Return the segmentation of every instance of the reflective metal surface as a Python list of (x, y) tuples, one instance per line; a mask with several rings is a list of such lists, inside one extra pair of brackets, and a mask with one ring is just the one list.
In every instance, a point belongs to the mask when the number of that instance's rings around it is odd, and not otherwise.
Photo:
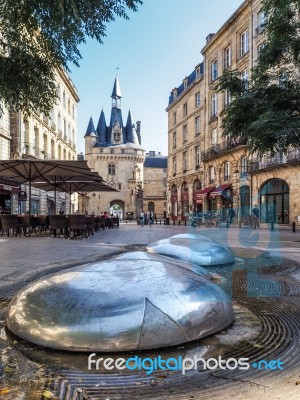
[(146, 260), (152, 260), (156, 261), (167, 262), (194, 272), (199, 275), (207, 279), (212, 280), (213, 278), (212, 274), (204, 268), (198, 265), (191, 263), (179, 260), (175, 260), (169, 257), (158, 254), (149, 253), (140, 251), (133, 252), (126, 252), (114, 258), (117, 259)]
[(203, 236), (197, 237), (199, 235), (187, 234), (181, 234), (183, 235), (178, 235), (152, 243), (147, 248), (148, 252), (159, 254), (173, 258), (203, 266), (229, 265), (235, 262), (235, 258), (233, 253), (230, 249), (219, 244)]
[(101, 351), (106, 352), (148, 349), (174, 345), (203, 337), (223, 329), (233, 321), (233, 308), (224, 291), (212, 282), (186, 269), (167, 262), (140, 260), (110, 260), (73, 268), (65, 272), (61, 272), (35, 282), (17, 294), (9, 305), (6, 317), (7, 327), (18, 336), (39, 345), (59, 349), (78, 351)]

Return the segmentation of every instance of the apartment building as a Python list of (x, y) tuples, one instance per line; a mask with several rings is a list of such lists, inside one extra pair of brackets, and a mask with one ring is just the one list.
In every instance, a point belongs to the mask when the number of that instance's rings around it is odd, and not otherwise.
[(143, 170), (144, 168), (143, 197), (143, 209), (147, 212), (152, 211), (156, 219), (161, 219), (166, 218), (167, 214), (167, 157), (153, 151), (149, 151), (146, 155)]
[(184, 220), (187, 216), (197, 212), (208, 211), (212, 214), (217, 213), (226, 221), (229, 208), (234, 207), (239, 221), (247, 216), (255, 204), (259, 205), (261, 222), (275, 222), (281, 224), (300, 221), (299, 188), (299, 167), (300, 153), (298, 149), (291, 150), (289, 154), (267, 155), (259, 157), (248, 154), (246, 142), (240, 139), (234, 140), (223, 136), (222, 121), (232, 97), (228, 91), (218, 92), (218, 79), (225, 69), (239, 70), (246, 86), (260, 51), (266, 39), (263, 28), (265, 19), (260, 0), (246, 0), (215, 34), (209, 34), (206, 39), (206, 44), (202, 49), (203, 61), (178, 87), (172, 90), (167, 108), (168, 116), (168, 184), (169, 188), (168, 207), (169, 214), (173, 220)]
[[(69, 77), (64, 71), (61, 70), (56, 72), (56, 81), (58, 93), (58, 98), (53, 108), (49, 117), (37, 111), (26, 117), (20, 112), (13, 113), (6, 110), (0, 120), (0, 153), (1, 159), (16, 159), (25, 158), (47, 160), (51, 159), (66, 160), (73, 160), (77, 159), (76, 143), (77, 131), (77, 106), (79, 99), (76, 88)], [(19, 213), (26, 213), (29, 209), (26, 201), (19, 202), (17, 193), (19, 192), (20, 188), (3, 181), (2, 186), (0, 186), (0, 201), (6, 212)], [(32, 213), (36, 214), (55, 213), (54, 193), (32, 188)], [(57, 210), (62, 209), (68, 212), (74, 212), (77, 207), (77, 196), (73, 196), (72, 210), (69, 210), (70, 201), (68, 195), (60, 192), (57, 196), (56, 206)], [(27, 191), (26, 185), (22, 185), (20, 190)], [(1, 188), (5, 183), (5, 189)]]

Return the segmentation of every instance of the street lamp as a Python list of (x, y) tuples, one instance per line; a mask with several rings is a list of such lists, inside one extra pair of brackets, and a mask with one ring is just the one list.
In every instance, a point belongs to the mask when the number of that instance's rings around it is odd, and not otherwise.
[(234, 193), (236, 197), (237, 209), (238, 227), (241, 228), (241, 213), (240, 196), (240, 191), (238, 190), (238, 186), (237, 182), (239, 174), (239, 170), (237, 168), (233, 173), (235, 177), (234, 184), (234, 189), (235, 193)]

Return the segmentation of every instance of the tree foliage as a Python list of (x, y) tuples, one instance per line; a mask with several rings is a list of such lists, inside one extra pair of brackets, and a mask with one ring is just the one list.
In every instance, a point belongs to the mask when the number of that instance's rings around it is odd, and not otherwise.
[(0, 0), (0, 99), (2, 103), (16, 110), (22, 109), (26, 114), (38, 109), (42, 112), (49, 114), (57, 95), (55, 80), (55, 68), (61, 68), (68, 71), (68, 64), (72, 63), (78, 66), (81, 56), (77, 46), (85, 42), (86, 37), (96, 38), (101, 44), (106, 31), (106, 25), (117, 17), (128, 19), (127, 10), (137, 11), (138, 4), (142, 4), (142, 0), (4, 0)]
[(253, 68), (250, 82), (246, 86), (238, 71), (225, 71), (219, 81), (219, 90), (230, 90), (233, 99), (223, 120), (224, 135), (231, 137), (242, 137), (247, 139), (249, 151), (261, 153), (283, 151), (292, 146), (300, 146), (300, 25), (299, 20), (300, 0), (263, 0), (262, 5), (267, 18), (263, 28), (266, 35), (266, 42), (259, 55), (257, 65)]

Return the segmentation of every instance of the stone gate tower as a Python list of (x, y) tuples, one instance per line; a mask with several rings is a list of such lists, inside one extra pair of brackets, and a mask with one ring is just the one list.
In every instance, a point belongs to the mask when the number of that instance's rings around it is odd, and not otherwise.
[(143, 203), (143, 166), (145, 158), (145, 150), (141, 147), (140, 120), (135, 125), (130, 110), (129, 110), (125, 126), (123, 123), (121, 107), (121, 100), (122, 96), (118, 79), (116, 76), (111, 97), (112, 99), (112, 106), (109, 126), (107, 125), (104, 113), (102, 108), (96, 130), (91, 116), (85, 135), (85, 157), (90, 167), (99, 173), (108, 184), (120, 192), (92, 192), (87, 196), (85, 207), (87, 212), (98, 214), (105, 211), (109, 212), (112, 206), (118, 206), (122, 210), (123, 218), (136, 218), (137, 214)]

